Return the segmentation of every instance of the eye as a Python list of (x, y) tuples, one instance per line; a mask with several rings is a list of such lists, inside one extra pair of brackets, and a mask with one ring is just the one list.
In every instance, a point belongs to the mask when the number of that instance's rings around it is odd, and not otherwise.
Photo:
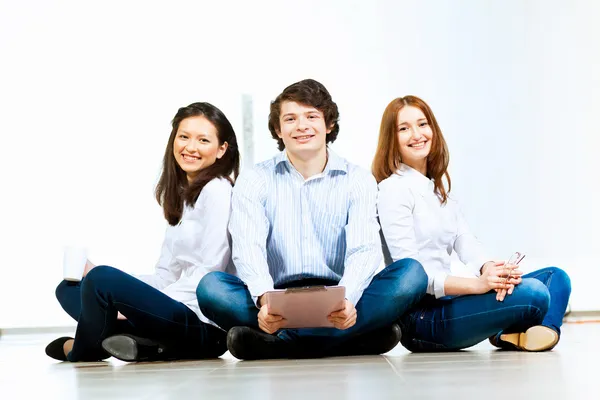
[(178, 137), (181, 139), (187, 139), (187, 136), (183, 134), (180, 134)]
[(202, 142), (205, 143), (210, 143), (208, 139), (204, 138), (203, 138), (199, 140)]
[(420, 125), (421, 127), (429, 125), (428, 124), (428, 122), (422, 122)]
[(289, 117), (288, 117), (284, 119), (284, 122), (289, 122), (293, 121), (293, 118)]
[(403, 132), (407, 130), (408, 128), (404, 126), (402, 128), (401, 126), (398, 130), (399, 132)]

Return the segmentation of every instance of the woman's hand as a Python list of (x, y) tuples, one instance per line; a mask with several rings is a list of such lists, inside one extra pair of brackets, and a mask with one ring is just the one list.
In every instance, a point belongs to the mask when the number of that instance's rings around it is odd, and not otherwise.
[[(506, 295), (510, 295), (513, 293), (515, 286), (521, 283), (522, 281), (522, 276), (518, 275), (511, 275), (511, 279), (508, 280), (510, 281), (508, 289), (500, 289), (495, 291), (497, 291), (496, 300), (498, 301), (502, 301), (505, 299)], [(509, 265), (510, 268), (512, 266), (516, 268), (518, 267), (515, 265)]]
[(92, 261), (87, 260), (86, 263), (83, 274), (82, 276), (85, 277), (92, 269), (96, 267), (97, 266), (90, 262)]
[(511, 294), (515, 286), (521, 283), (522, 271), (518, 270), (516, 265), (506, 265), (502, 262), (488, 262), (482, 268), (482, 273), (478, 280), (476, 291), (476, 293), (481, 294), (494, 290), (498, 291), (497, 300), (502, 301), (507, 294)]

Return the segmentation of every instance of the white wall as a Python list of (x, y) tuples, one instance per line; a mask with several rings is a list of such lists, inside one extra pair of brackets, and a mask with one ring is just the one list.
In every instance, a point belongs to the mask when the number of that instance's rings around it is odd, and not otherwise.
[(263, 160), (276, 152), (266, 126), (269, 102), (289, 83), (311, 76), (327, 86), (341, 110), (341, 133), (333, 149), (354, 162), (369, 168), (375, 148), (379, 121), (385, 105), (396, 96), (415, 94), (430, 102), (450, 146), (454, 193), (461, 199), (471, 226), (495, 257), (504, 258), (517, 249), (529, 254), (524, 263), (527, 270), (555, 263), (570, 272), (573, 282), (572, 308), (580, 310), (600, 309), (594, 290), (600, 274), (596, 257), (599, 220), (594, 194), (598, 171), (596, 109), (600, 103), (600, 30), (597, 26), (600, 4), (594, 1), (428, 1), (342, 1), (188, 2), (110, 1), (0, 1), (0, 170), (2, 186), (0, 214), (2, 277), (0, 284), (0, 327), (59, 325), (71, 323), (54, 300), (53, 291), (61, 276), (61, 245), (78, 241), (89, 246), (93, 262), (110, 264), (133, 273), (152, 270), (165, 226), (152, 194), (172, 118), (178, 107), (197, 101), (211, 101), (229, 116), (241, 139), (241, 93), (252, 93), (255, 106), (255, 161)]

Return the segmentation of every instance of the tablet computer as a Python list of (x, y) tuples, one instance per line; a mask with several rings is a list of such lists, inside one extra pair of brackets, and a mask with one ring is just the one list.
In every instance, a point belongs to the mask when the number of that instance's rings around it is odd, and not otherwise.
[(344, 308), (345, 292), (345, 287), (341, 286), (312, 286), (308, 287), (303, 287), (269, 291), (265, 293), (266, 301), (270, 314), (279, 315), (287, 320), (283, 328), (304, 328), (333, 327), (333, 324), (327, 320), (328, 315), (335, 311), (338, 311)]

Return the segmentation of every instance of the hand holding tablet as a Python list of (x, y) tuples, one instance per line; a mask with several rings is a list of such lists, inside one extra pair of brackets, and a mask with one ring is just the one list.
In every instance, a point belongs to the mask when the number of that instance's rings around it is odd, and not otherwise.
[(338, 311), (343, 310), (345, 305), (345, 287), (341, 286), (314, 286), (310, 287), (292, 288), (266, 292), (264, 298), (268, 308), (269, 316), (279, 316), (286, 320), (281, 328), (301, 328), (334, 327), (334, 323), (329, 320), (328, 316), (332, 313)]

